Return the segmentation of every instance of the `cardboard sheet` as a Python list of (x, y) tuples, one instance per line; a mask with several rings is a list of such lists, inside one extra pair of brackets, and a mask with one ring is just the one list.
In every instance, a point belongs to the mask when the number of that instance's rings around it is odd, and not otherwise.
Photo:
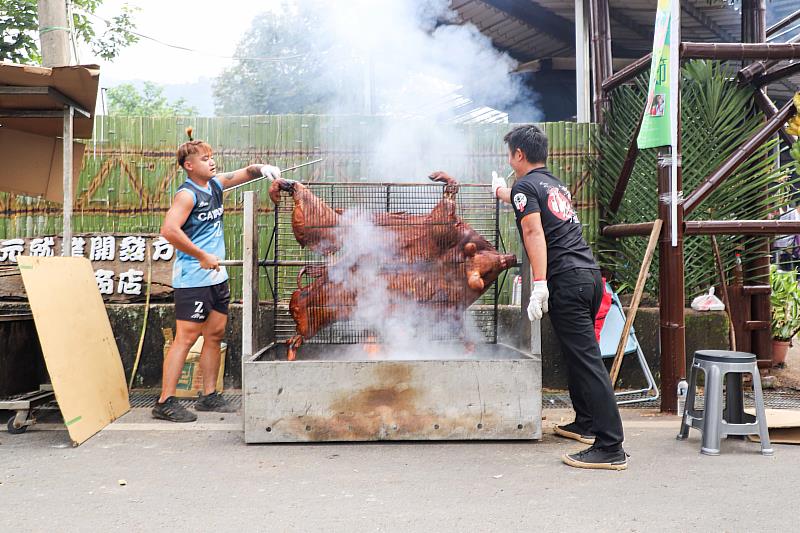
[(19, 256), (18, 262), (27, 293), (47, 368), (61, 412), (71, 439), (75, 445), (81, 444), (104, 427), (127, 412), (130, 408), (123, 366), (103, 302), (89, 260), (81, 257), (39, 257)]
[[(3, 127), (0, 131), (0, 160), (3, 164), (0, 168), (0, 191), (43, 197), (48, 201), (63, 203), (63, 141), (57, 138), (32, 134)], [(82, 167), (85, 144), (73, 142), (73, 199), (76, 193), (78, 181)]]
[[(99, 67), (95, 65), (69, 66), (51, 68), (0, 62), (0, 85), (35, 87), (53, 87), (85, 109), (91, 114), (93, 118), (87, 118), (76, 112), (74, 119), (74, 137), (88, 139), (92, 137), (93, 121), (99, 82)], [(62, 136), (63, 128), (61, 118), (6, 118), (1, 120), (2, 126), (40, 135)], [(39, 96), (0, 95), (0, 109), (62, 109), (60, 103), (54, 106), (52, 99)]]
[[(765, 409), (765, 414), (767, 419), (767, 423), (771, 443), (786, 444), (800, 444), (800, 410), (778, 409)], [(758, 435), (749, 435), (748, 438), (753, 441), (759, 441)], [(754, 410), (750, 409), (745, 409), (750, 414), (754, 414)]]

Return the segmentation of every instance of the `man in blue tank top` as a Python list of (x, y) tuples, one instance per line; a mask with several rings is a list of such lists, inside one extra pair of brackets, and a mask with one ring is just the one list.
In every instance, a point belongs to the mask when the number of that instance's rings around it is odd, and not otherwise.
[(173, 268), (173, 281), (176, 321), (176, 336), (163, 363), (162, 393), (152, 412), (153, 417), (175, 422), (191, 422), (198, 418), (175, 399), (176, 386), (189, 351), (201, 334), (204, 339), (200, 363), (203, 380), (203, 393), (195, 403), (195, 409), (201, 411), (231, 412), (236, 409), (215, 390), (220, 363), (220, 345), (225, 332), (230, 294), (226, 269), (218, 263), (226, 257), (223, 230), (223, 190), (263, 176), (273, 180), (280, 177), (280, 169), (269, 165), (253, 165), (231, 172), (218, 175), (210, 146), (205, 142), (192, 140), (190, 127), (187, 131), (190, 140), (179, 147), (177, 153), (178, 165), (186, 171), (187, 179), (176, 191), (172, 205), (166, 215), (160, 232), (176, 249), (176, 258)]

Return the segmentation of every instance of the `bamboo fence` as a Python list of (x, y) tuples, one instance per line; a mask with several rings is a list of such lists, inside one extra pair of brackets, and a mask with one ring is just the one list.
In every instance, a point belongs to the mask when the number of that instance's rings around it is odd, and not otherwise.
[[(175, 149), (186, 140), (185, 127), (194, 127), (194, 138), (206, 140), (213, 148), (218, 170), (227, 172), (254, 163), (268, 163), (286, 167), (322, 157), (324, 161), (286, 176), (304, 182), (424, 182), (431, 170), (444, 169), (463, 183), (489, 183), (492, 170), (506, 175), (510, 170), (502, 137), (514, 125), (506, 124), (448, 125), (424, 124), (417, 120), (368, 116), (281, 115), (277, 116), (151, 118), (147, 117), (96, 117), (93, 138), (88, 141), (84, 165), (76, 191), (73, 225), (74, 233), (99, 233), (138, 234), (157, 233), (175, 190), (186, 179), (175, 163)], [(598, 230), (598, 212), (595, 187), (590, 177), (590, 160), (593, 156), (592, 125), (560, 122), (540, 124), (550, 140), (550, 168), (570, 189), (588, 241), (594, 245)], [(58, 234), (61, 229), (61, 206), (41, 199), (0, 192), (0, 239)], [(260, 221), (261, 233), (260, 250), (266, 251), (273, 222), (272, 206), (266, 193), (269, 184), (265, 181), (235, 190), (225, 201), (225, 233), (228, 259), (241, 257), (242, 192), (254, 189), (261, 191)], [(376, 141), (391, 131), (419, 132), (423, 128), (437, 128), (455, 140), (447, 148), (420, 156), (430, 146), (405, 142), (396, 151)], [(519, 255), (521, 250), (510, 207), (501, 210), (501, 234), (504, 247)], [(233, 298), (240, 298), (240, 270), (230, 269)], [(500, 302), (506, 303), (510, 300), (511, 276), (505, 276)], [(262, 298), (268, 295), (269, 273), (262, 271)], [(437, 168), (424, 168), (432, 162)]]

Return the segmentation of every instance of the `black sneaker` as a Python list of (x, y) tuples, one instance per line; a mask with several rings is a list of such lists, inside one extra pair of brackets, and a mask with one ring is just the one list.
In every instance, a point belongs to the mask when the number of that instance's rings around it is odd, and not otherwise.
[(215, 391), (207, 395), (200, 395), (194, 406), (197, 411), (210, 411), (226, 413), (236, 412), (237, 408), (231, 403), (224, 399), (222, 395)]
[(562, 461), (567, 465), (578, 468), (592, 469), (623, 470), (627, 469), (627, 454), (621, 447), (618, 451), (608, 452), (592, 446), (584, 450), (576, 453), (562, 455)]
[(590, 431), (581, 429), (574, 421), (572, 423), (564, 425), (557, 425), (554, 429), (555, 434), (587, 444), (593, 445), (595, 441), (595, 437)]
[(179, 422), (183, 423), (196, 421), (197, 416), (182, 406), (174, 396), (170, 396), (162, 403), (157, 402), (151, 413), (154, 418), (175, 422)]

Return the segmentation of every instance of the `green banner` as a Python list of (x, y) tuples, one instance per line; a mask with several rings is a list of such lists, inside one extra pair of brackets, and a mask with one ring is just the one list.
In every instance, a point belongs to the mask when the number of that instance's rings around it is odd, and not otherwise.
[(670, 80), (669, 72), (670, 64), (671, 0), (658, 0), (648, 92), (642, 125), (637, 140), (640, 149), (671, 145), (670, 131)]

